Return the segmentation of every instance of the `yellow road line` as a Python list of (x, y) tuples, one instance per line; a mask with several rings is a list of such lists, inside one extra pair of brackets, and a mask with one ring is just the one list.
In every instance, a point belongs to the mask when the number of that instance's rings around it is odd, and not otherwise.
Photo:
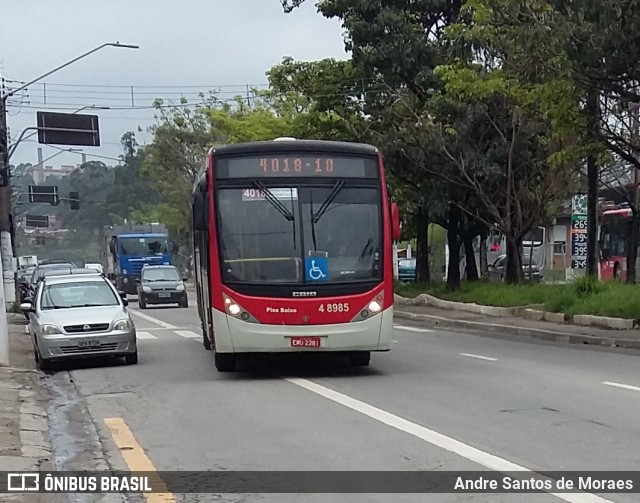
[[(105, 418), (104, 422), (110, 430), (114, 441), (119, 449), (127, 465), (132, 472), (155, 472), (157, 471), (151, 460), (146, 454), (123, 419), (121, 418)], [(144, 493), (145, 497), (148, 503), (176, 503), (175, 497), (165, 485), (166, 492), (160, 493)]]

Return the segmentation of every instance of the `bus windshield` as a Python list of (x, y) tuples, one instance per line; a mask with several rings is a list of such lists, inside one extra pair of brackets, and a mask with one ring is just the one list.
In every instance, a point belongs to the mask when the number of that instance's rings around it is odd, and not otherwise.
[(301, 184), (273, 187), (266, 187), (256, 183), (238, 187), (218, 189), (219, 230), (223, 278), (224, 282), (301, 284), (306, 283), (339, 283), (374, 280), (382, 277), (382, 250), (380, 193), (377, 187), (345, 186), (343, 182), (328, 184)]

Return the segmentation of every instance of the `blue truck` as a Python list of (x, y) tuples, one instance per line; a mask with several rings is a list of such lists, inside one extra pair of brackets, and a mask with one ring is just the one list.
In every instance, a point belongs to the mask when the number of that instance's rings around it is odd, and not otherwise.
[(167, 265), (171, 263), (174, 246), (169, 240), (168, 230), (164, 225), (156, 223), (148, 224), (130, 224), (107, 226), (103, 229), (103, 243), (102, 250), (104, 271), (108, 278), (115, 284), (119, 291), (132, 295), (137, 295), (137, 286), (140, 282), (142, 268), (146, 265)]

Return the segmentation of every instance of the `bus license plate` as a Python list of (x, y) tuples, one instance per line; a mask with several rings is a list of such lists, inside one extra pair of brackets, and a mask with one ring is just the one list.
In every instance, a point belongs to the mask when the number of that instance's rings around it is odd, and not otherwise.
[(309, 347), (318, 348), (321, 346), (320, 337), (291, 337), (291, 347)]

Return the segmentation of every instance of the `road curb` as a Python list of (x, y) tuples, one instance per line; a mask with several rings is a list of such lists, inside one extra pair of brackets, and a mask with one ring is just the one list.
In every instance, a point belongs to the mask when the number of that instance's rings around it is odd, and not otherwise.
[(566, 333), (547, 329), (540, 329), (528, 327), (519, 327), (511, 325), (498, 324), (448, 318), (434, 315), (420, 314), (396, 310), (393, 315), (398, 318), (423, 322), (431, 326), (458, 328), (473, 330), (480, 330), (513, 337), (534, 338), (550, 342), (557, 342), (573, 344), (584, 344), (608, 347), (617, 347), (633, 349), (640, 349), (640, 340), (614, 337), (608, 337)]
[(429, 306), (441, 309), (474, 313), (494, 317), (521, 317), (529, 319), (546, 321), (563, 324), (576, 325), (614, 330), (632, 330), (638, 325), (638, 320), (592, 315), (578, 315), (568, 316), (563, 313), (556, 313), (541, 310), (542, 305), (530, 305), (510, 307), (498, 307), (472, 303), (448, 301), (424, 293), (412, 298), (403, 297), (396, 293), (394, 293), (394, 302), (401, 305)]

